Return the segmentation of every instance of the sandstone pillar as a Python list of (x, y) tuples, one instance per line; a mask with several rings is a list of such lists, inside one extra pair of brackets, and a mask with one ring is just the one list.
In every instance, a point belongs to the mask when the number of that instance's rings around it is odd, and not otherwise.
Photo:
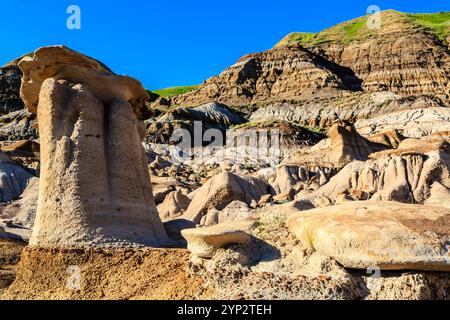
[(32, 58), (25, 58), (19, 65), (23, 72), (21, 95), (29, 110), (36, 113), (39, 126), (41, 149), (41, 176), (36, 219), (30, 244), (43, 247), (74, 247), (97, 246), (102, 247), (140, 245), (160, 246), (169, 243), (162, 223), (159, 219), (153, 197), (146, 156), (142, 145), (143, 133), (142, 122), (138, 119), (139, 109), (147, 94), (138, 81), (130, 78), (116, 75), (97, 61), (64, 47), (47, 47), (37, 50)]

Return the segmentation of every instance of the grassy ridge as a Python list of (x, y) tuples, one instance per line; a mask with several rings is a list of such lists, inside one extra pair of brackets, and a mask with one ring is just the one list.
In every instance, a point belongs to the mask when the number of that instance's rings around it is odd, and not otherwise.
[(191, 86), (181, 86), (166, 88), (167, 89), (153, 90), (152, 92), (157, 94), (162, 97), (167, 98), (169, 98), (175, 96), (193, 91), (199, 88), (201, 86), (199, 85), (193, 85)]
[(450, 12), (440, 12), (442, 13), (426, 14), (406, 14), (410, 19), (417, 24), (427, 29), (433, 33), (438, 39), (445, 43), (446, 43), (446, 39), (450, 34)]
[(346, 22), (337, 25), (317, 33), (297, 32), (291, 33), (280, 42), (276, 46), (292, 43), (299, 43), (303, 45), (312, 45), (326, 43), (342, 43), (347, 44), (359, 38), (363, 32), (368, 32), (367, 26), (367, 16), (365, 16)]
[[(364, 16), (337, 25), (317, 33), (299, 32), (290, 33), (275, 46), (287, 45), (285, 44), (298, 43), (307, 46), (315, 45), (325, 43), (335, 43), (348, 44), (354, 41), (363, 40), (368, 37), (377, 33), (377, 30), (370, 30), (367, 26), (368, 16)], [(384, 23), (387, 25), (398, 24), (398, 28), (404, 28), (410, 25), (422, 28), (435, 36), (444, 43), (447, 43), (446, 39), (450, 34), (450, 12), (431, 13), (417, 14), (403, 13), (392, 10), (382, 11), (382, 21), (381, 19), (382, 29)]]

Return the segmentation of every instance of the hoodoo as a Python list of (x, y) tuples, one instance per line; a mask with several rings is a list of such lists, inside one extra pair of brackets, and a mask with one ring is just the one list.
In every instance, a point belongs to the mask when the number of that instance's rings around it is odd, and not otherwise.
[(166, 243), (168, 239), (163, 226), (159, 219), (153, 197), (146, 156), (141, 143), (144, 131), (138, 118), (140, 105), (147, 95), (138, 81), (124, 76), (117, 76), (99, 62), (62, 46), (40, 48), (30, 57), (25, 58), (18, 64), (23, 72), (21, 95), (29, 111), (37, 114), (41, 145), (41, 177), (36, 220), (30, 244), (43, 247), (123, 246), (136, 245), (160, 246)]

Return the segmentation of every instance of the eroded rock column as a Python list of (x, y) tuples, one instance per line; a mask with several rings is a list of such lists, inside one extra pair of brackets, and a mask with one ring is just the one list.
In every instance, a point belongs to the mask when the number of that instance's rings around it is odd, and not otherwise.
[[(157, 213), (147, 166), (147, 158), (141, 142), (143, 138), (142, 122), (138, 120), (138, 102), (146, 92), (136, 81), (127, 77), (116, 76), (96, 61), (63, 47), (40, 48), (32, 58), (25, 59), (20, 64), (23, 74), (21, 93), (30, 111), (36, 111), (39, 125), (41, 148), (41, 177), (36, 220), (30, 244), (45, 247), (123, 246), (138, 245), (160, 246), (168, 243), (167, 235)], [(38, 101), (34, 96), (39, 86)]]

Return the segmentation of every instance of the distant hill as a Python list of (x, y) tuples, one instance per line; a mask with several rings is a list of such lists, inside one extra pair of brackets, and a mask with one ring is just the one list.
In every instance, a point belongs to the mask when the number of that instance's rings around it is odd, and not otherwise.
[[(368, 15), (332, 27), (317, 33), (291, 33), (270, 50), (243, 56), (232, 66), (224, 70), (220, 75), (212, 77), (193, 90), (185, 93), (180, 90), (171, 96), (172, 105), (196, 106), (213, 101), (236, 107), (262, 106), (277, 103), (288, 102), (295, 105), (300, 105), (334, 97), (338, 99), (344, 94), (355, 92), (371, 93), (378, 92), (387, 92), (400, 95), (432, 95), (448, 104), (450, 93), (450, 53), (448, 44), (450, 37), (450, 12), (432, 13), (403, 13), (392, 10), (380, 12), (381, 22), (379, 29), (368, 28)], [(368, 100), (362, 96), (363, 101)]]
[(197, 89), (201, 85), (193, 85), (191, 86), (179, 86), (162, 89), (157, 90), (153, 90), (152, 92), (164, 98), (168, 98), (182, 94), (184, 94), (192, 91)]

